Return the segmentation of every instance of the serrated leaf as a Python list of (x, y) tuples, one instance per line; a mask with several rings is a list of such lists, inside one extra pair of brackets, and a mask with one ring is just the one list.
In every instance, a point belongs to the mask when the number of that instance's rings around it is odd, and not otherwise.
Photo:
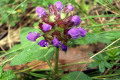
[(15, 75), (12, 70), (8, 70), (3, 73), (1, 78), (0, 79), (1, 80), (13, 80), (14, 77), (15, 79)]
[(98, 66), (99, 65), (98, 62), (93, 62), (89, 63), (88, 67), (90, 68), (94, 68)]
[(102, 74), (105, 70), (104, 62), (99, 62), (99, 69)]
[[(63, 78), (60, 80), (75, 80), (76, 78), (78, 79), (76, 80), (93, 80), (91, 78), (82, 72), (70, 72), (72, 73), (70, 73), (61, 77)], [(80, 73), (79, 77), (78, 78), (77, 78), (78, 74)]]
[(109, 68), (113, 67), (106, 61), (104, 61), (104, 65), (108, 68)]

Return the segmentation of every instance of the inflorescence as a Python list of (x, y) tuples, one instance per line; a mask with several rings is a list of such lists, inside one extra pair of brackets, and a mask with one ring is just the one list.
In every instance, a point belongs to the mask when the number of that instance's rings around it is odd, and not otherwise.
[[(59, 1), (58, 1), (53, 5), (49, 5), (49, 13), (47, 13), (47, 12), (44, 8), (40, 7), (38, 7), (36, 8), (36, 12), (38, 15), (38, 17), (43, 21), (39, 23), (39, 27), (42, 31), (44, 34), (43, 33), (44, 40), (41, 40), (41, 41), (37, 43), (42, 47), (46, 47), (47, 46), (48, 48), (51, 43), (54, 47), (58, 48), (61, 47), (63, 51), (67, 51), (67, 44), (68, 40), (72, 38), (75, 39), (79, 38), (81, 35), (81, 37), (85, 37), (85, 36), (87, 32), (84, 28), (78, 27), (77, 28), (74, 26), (78, 26), (81, 22), (81, 20), (79, 16), (75, 15), (71, 15), (71, 11), (73, 11), (73, 9), (74, 9), (72, 5), (68, 5), (65, 7), (63, 7), (63, 4)], [(41, 34), (40, 33), (32, 32), (34, 33), (30, 32), (27, 37), (28, 40), (33, 41), (37, 41), (35, 40), (41, 36)]]

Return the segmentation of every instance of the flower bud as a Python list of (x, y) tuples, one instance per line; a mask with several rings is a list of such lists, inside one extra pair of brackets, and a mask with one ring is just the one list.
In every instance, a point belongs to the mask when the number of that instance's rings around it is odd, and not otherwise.
[(73, 39), (77, 39), (79, 37), (80, 33), (78, 29), (76, 28), (71, 28), (68, 32), (68, 33)]
[(63, 4), (59, 1), (57, 1), (54, 5), (57, 7), (58, 11), (61, 11), (63, 8)]
[(72, 5), (68, 5), (67, 8), (69, 11), (70, 12), (74, 10), (72, 9), (74, 9)]
[(41, 7), (37, 7), (36, 9), (36, 13), (37, 13), (39, 17), (44, 17), (42, 16), (46, 15), (46, 10), (45, 9)]
[(79, 16), (76, 15), (72, 17), (71, 22), (74, 22), (74, 26), (78, 26), (81, 22), (81, 20)]
[(57, 15), (59, 11), (58, 10), (56, 6), (54, 5), (49, 5), (49, 13), (52, 15)]
[(58, 37), (54, 37), (54, 39), (50, 42), (54, 44), (52, 45), (55, 46), (57, 48), (59, 48), (60, 42), (57, 38)]
[(66, 46), (63, 44), (61, 44), (61, 47), (63, 51), (67, 51), (67, 46)]
[(36, 39), (40, 37), (40, 33), (32, 32), (34, 33), (30, 32), (29, 32), (27, 36), (27, 39), (31, 41), (36, 41)]
[(55, 17), (55, 15), (51, 15), (50, 17), (49, 15), (49, 20), (52, 22), (56, 21), (55, 20), (56, 15)]
[(66, 17), (66, 13), (61, 13), (60, 18), (63, 19)]
[(48, 31), (52, 29), (52, 26), (48, 24), (44, 24), (42, 25), (43, 31)]
[(48, 48), (49, 42), (48, 44), (47, 40), (40, 40), (42, 41), (38, 42), (38, 46), (39, 45), (42, 47), (46, 47), (47, 46)]
[(78, 27), (77, 29), (79, 30), (80, 34), (81, 37), (85, 37), (85, 36), (87, 33), (87, 31), (83, 28)]

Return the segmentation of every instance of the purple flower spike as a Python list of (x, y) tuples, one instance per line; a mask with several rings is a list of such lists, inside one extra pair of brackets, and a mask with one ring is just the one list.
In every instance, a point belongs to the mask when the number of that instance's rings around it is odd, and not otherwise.
[(27, 36), (27, 39), (31, 41), (36, 41), (36, 39), (40, 37), (40, 33), (32, 32), (34, 33), (30, 32), (29, 32)]
[(54, 44), (52, 45), (56, 47), (59, 48), (60, 42), (57, 38), (58, 37), (54, 37), (54, 39), (50, 42)]
[(42, 25), (43, 31), (48, 31), (52, 29), (52, 26), (48, 24), (44, 24)]
[(63, 44), (61, 44), (61, 47), (63, 51), (67, 51), (67, 46), (66, 46)]
[(87, 31), (83, 28), (78, 27), (79, 33), (80, 31), (80, 36), (82, 37), (86, 37), (85, 36), (87, 33)]
[(76, 15), (72, 17), (71, 22), (74, 22), (74, 26), (78, 26), (81, 22), (81, 20), (79, 16)]
[(72, 5), (68, 5), (67, 8), (67, 9), (70, 11), (68, 12), (73, 11), (73, 9), (74, 9)]
[(57, 7), (58, 11), (61, 11), (63, 8), (63, 4), (59, 1), (57, 1), (54, 5)]
[(73, 39), (77, 39), (79, 37), (80, 33), (78, 29), (76, 28), (71, 28), (68, 32), (68, 33)]
[(42, 41), (38, 42), (38, 46), (39, 45), (42, 47), (46, 47), (47, 46), (48, 48), (49, 42), (48, 44), (47, 40), (40, 40)]
[(36, 13), (37, 13), (39, 17), (41, 17), (47, 14), (45, 13), (47, 12), (44, 8), (40, 7), (37, 7), (36, 9)]

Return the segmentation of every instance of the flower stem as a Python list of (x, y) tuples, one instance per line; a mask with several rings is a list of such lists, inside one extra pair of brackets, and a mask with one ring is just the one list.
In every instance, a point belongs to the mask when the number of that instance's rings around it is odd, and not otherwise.
[(55, 74), (54, 77), (55, 75), (54, 79), (57, 80), (58, 78), (58, 65), (59, 53), (59, 48), (56, 48), (55, 57), (55, 63), (54, 72)]

